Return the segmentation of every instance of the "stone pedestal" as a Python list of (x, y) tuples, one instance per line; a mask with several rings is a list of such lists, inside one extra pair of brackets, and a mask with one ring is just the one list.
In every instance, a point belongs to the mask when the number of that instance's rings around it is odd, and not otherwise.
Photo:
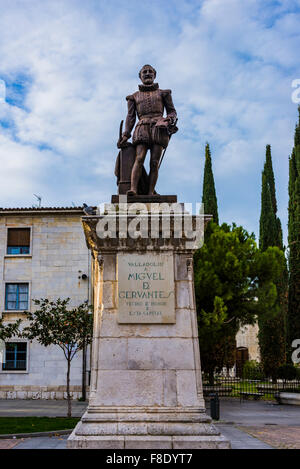
[[(117, 229), (116, 237), (102, 239), (97, 236), (97, 224), (101, 216), (82, 217), (88, 245), (94, 256), (94, 311), (95, 317), (89, 407), (68, 440), (68, 448), (156, 449), (229, 448), (230, 444), (211, 423), (211, 418), (206, 415), (202, 389), (199, 346), (193, 280), (193, 249), (186, 247), (185, 237), (177, 238), (174, 229), (174, 217), (171, 216), (171, 231), (169, 239), (163, 238), (161, 233), (155, 238), (124, 238)], [(157, 219), (162, 223), (164, 215), (160, 214)]]

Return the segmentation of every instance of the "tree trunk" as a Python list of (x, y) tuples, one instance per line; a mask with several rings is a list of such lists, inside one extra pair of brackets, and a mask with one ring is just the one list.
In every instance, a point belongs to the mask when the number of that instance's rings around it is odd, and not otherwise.
[(70, 391), (70, 373), (71, 363), (70, 356), (68, 356), (67, 363), (67, 407), (68, 405), (67, 416), (70, 417), (71, 417), (72, 411), (72, 405)]
[(209, 371), (209, 385), (212, 386), (214, 385), (214, 370), (212, 369), (210, 370)]

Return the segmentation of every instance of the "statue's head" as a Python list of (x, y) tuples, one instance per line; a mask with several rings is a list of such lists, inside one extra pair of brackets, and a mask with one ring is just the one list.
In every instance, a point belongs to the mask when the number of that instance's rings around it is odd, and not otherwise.
[(139, 76), (141, 80), (144, 85), (150, 85), (153, 83), (156, 76), (156, 71), (152, 66), (147, 64), (142, 67), (139, 73)]

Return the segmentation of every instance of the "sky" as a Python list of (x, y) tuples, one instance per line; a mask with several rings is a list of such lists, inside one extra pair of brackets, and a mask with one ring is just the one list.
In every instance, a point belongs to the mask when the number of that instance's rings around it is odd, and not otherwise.
[[(298, 118), (297, 103), (292, 100), (292, 93), (300, 98), (300, 0), (143, 0), (88, 0), (84, 2), (75, 0), (0, 0), (0, 207), (30, 207), (37, 202), (33, 194), (41, 195), (43, 206), (97, 205), (110, 200), (110, 195), (117, 192), (114, 170), (120, 121), (126, 118), (127, 105), (125, 97), (137, 90), (139, 82), (138, 73), (142, 66), (149, 63), (155, 67), (160, 88), (171, 90), (178, 117), (179, 132), (171, 138), (160, 173), (156, 191), (162, 194), (177, 194), (180, 202), (201, 203), (205, 145), (209, 141), (212, 155), (220, 221), (242, 225), (250, 232), (259, 233), (261, 178), (267, 144), (271, 144), (278, 202), (278, 214), (281, 219), (286, 242), (288, 193), (288, 159), (292, 149), (295, 125)], [(291, 84), (298, 79), (299, 93)]]

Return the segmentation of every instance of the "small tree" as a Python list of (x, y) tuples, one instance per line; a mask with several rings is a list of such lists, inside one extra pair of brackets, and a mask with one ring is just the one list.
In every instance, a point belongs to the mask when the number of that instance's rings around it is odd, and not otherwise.
[(63, 299), (58, 298), (55, 302), (47, 299), (33, 300), (38, 309), (36, 311), (26, 313), (27, 318), (31, 323), (23, 329), (22, 336), (27, 338), (31, 341), (35, 339), (44, 346), (57, 345), (61, 348), (67, 361), (67, 393), (68, 409), (67, 416), (71, 417), (70, 373), (72, 360), (76, 354), (92, 341), (92, 335), (93, 321), (91, 313), (90, 315), (91, 307), (86, 302), (76, 307), (69, 309), (68, 304), (71, 298)]

